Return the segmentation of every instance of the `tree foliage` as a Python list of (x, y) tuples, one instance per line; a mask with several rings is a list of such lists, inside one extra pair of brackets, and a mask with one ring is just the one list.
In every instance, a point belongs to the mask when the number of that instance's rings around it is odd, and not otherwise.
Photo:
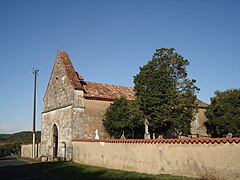
[(190, 133), (190, 124), (194, 117), (194, 113), (197, 107), (193, 105), (196, 99), (195, 93), (200, 89), (195, 86), (195, 80), (187, 78), (187, 72), (186, 68), (189, 64), (189, 61), (185, 59), (180, 55), (172, 48), (163, 48), (161, 49), (157, 49), (153, 56), (152, 60), (142, 67), (140, 67), (140, 72), (134, 78), (136, 97), (137, 101), (139, 104), (140, 109), (148, 120), (151, 129), (155, 132), (161, 132), (163, 135), (170, 127), (174, 127), (176, 133), (182, 132), (186, 134)]
[(240, 89), (230, 89), (232, 90), (227, 90), (223, 92), (219, 91), (215, 91), (215, 96), (211, 98), (211, 103), (208, 107), (205, 114), (208, 119), (207, 123), (206, 124), (208, 128), (208, 129), (213, 137), (220, 137), (225, 136), (229, 133), (232, 133), (234, 137), (235, 136), (240, 136)]
[(8, 156), (13, 154), (16, 155), (20, 155), (20, 151), (21, 147), (19, 143), (8, 143), (6, 144), (0, 144), (0, 157), (3, 157)]
[[(21, 131), (23, 132), (19, 132), (12, 134), (0, 134), (0, 144), (1, 142), (6, 143), (14, 143), (14, 142), (22, 144), (23, 143), (32, 143), (32, 132), (30, 131)], [(36, 143), (40, 142), (41, 140), (41, 131), (37, 131), (36, 134)]]
[(139, 112), (137, 105), (134, 101), (129, 101), (122, 97), (113, 101), (113, 102), (107, 110), (105, 114), (105, 118), (103, 120), (103, 124), (105, 128), (109, 135), (115, 138), (120, 138), (122, 134), (123, 130), (126, 138), (132, 138), (136, 137), (141, 129), (142, 128), (140, 128), (143, 124), (141, 120), (142, 118), (140, 113)]

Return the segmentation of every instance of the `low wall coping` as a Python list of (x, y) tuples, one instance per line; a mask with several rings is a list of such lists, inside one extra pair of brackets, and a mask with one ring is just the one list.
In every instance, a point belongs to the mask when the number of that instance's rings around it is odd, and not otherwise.
[[(31, 143), (27, 144), (22, 144), (19, 146), (29, 146), (33, 144)], [(35, 143), (35, 145), (38, 144), (38, 145), (41, 144), (40, 141), (39, 143)]]
[(76, 138), (71, 141), (76, 142), (96, 142), (115, 143), (146, 143), (150, 144), (163, 143), (172, 144), (176, 143), (179, 144), (179, 143), (183, 144), (187, 144), (192, 143), (190, 144), (197, 143), (195, 144), (202, 143), (200, 144), (207, 143), (213, 143), (211, 144), (218, 143), (238, 143), (240, 142), (240, 138), (193, 138), (175, 139), (80, 139)]
[(28, 146), (33, 144), (21, 144), (21, 146)]

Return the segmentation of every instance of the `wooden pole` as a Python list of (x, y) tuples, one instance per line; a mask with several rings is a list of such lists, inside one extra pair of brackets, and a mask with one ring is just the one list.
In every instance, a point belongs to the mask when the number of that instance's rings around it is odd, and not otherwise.
[(37, 78), (37, 74), (39, 70), (34, 68), (33, 70), (34, 78), (34, 97), (33, 112), (33, 137), (32, 152), (32, 158), (35, 159), (35, 138), (36, 140), (35, 136), (35, 132), (36, 120), (36, 86), (37, 80), (36, 82)]

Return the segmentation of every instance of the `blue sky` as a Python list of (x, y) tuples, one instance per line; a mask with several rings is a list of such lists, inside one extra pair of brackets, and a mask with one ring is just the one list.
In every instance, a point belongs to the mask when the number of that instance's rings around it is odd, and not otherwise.
[(100, 1), (88, 0), (83, 1), (71, 0), (43, 0), (39, 1), (27, 0), (0, 0), (0, 69), (1, 85), (0, 92), (1, 96), (0, 105), (0, 133), (11, 133), (26, 130), (32, 130), (33, 94), (33, 79), (32, 68), (36, 67), (40, 69), (37, 88), (37, 129), (41, 130), (41, 113), (43, 109), (43, 98), (51, 72), (57, 51), (61, 49), (67, 51), (76, 70), (89, 81), (120, 85), (133, 86), (133, 76), (139, 72), (139, 68), (149, 61), (156, 49), (163, 47), (173, 47), (177, 52), (190, 61), (188, 69), (189, 77), (197, 80), (197, 86), (201, 89), (197, 97), (210, 104), (210, 97), (214, 96), (214, 91), (235, 88), (240, 88), (240, 1), (236, 0), (181, 0), (104, 0)]

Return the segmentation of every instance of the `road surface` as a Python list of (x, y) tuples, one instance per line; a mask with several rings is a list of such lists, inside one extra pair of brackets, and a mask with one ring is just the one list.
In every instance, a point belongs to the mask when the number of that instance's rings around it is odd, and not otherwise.
[(0, 179), (3, 180), (24, 180), (39, 179), (50, 180), (60, 179), (50, 174), (48, 174), (42, 171), (42, 170), (31, 165), (32, 164), (31, 162), (21, 161), (14, 158), (10, 158), (4, 157), (6, 158), (0, 158)]

